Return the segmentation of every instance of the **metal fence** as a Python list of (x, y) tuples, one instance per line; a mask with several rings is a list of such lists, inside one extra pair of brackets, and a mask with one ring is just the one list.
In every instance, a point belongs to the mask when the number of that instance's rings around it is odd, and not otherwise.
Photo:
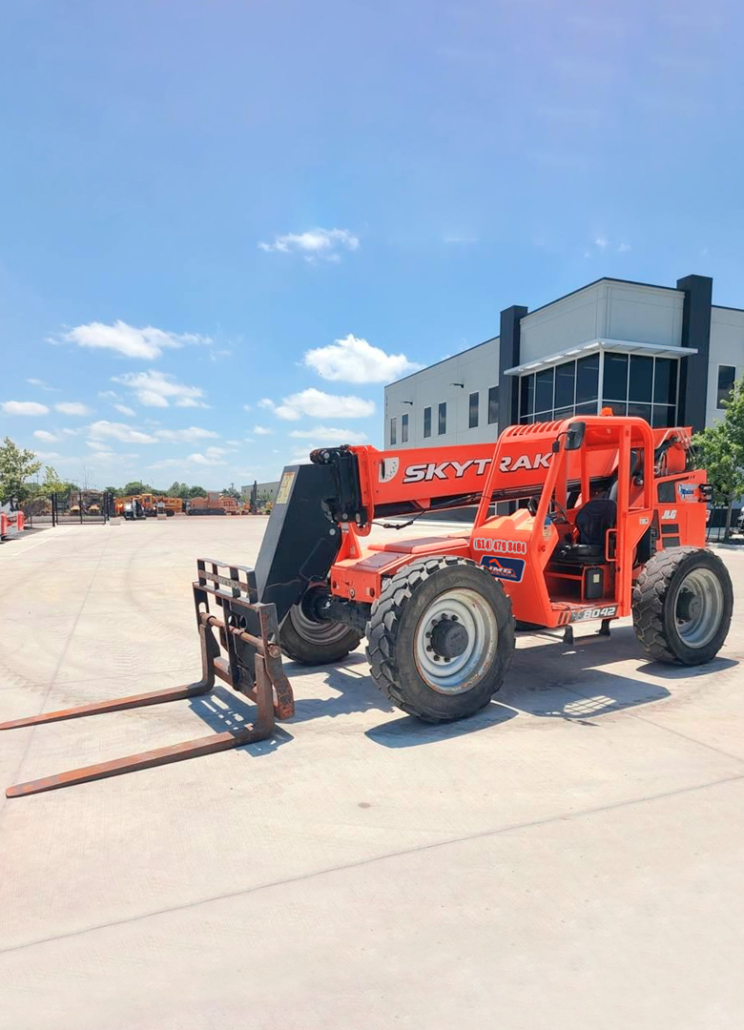
[(114, 514), (114, 496), (109, 493), (90, 495), (71, 491), (64, 493), (54, 493), (44, 496), (39, 496), (21, 506), (24, 513), (27, 526), (32, 527), (84, 524), (105, 524)]

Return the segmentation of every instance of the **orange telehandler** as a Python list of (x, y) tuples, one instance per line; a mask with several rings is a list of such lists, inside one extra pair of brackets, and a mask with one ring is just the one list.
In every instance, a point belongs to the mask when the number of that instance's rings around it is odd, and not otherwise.
[[(689, 429), (652, 429), (643, 419), (605, 415), (506, 428), (495, 444), (382, 451), (366, 446), (324, 448), (311, 453), (311, 463), (285, 468), (255, 569), (200, 558), (193, 588), (202, 659), (202, 679), (188, 686), (36, 716), (2, 725), (2, 730), (209, 693), (217, 677), (258, 703), (254, 725), (11, 787), (8, 796), (37, 792), (233, 747), (270, 736), (276, 718), (291, 718), (295, 706), (280, 654), (307, 665), (341, 661), (366, 636), (372, 679), (397, 707), (429, 723), (464, 718), (486, 706), (505, 680), (519, 627), (559, 629), (570, 642), (576, 627), (595, 621), (606, 636), (613, 620), (632, 615), (639, 642), (650, 659), (696, 666), (716, 656), (728, 633), (733, 604), (732, 584), (723, 562), (704, 546), (707, 503), (711, 493), (704, 470), (692, 470)], [(407, 538), (398, 532), (390, 542), (365, 542), (376, 520), (431, 513), (477, 504), (474, 523), (452, 531)]]

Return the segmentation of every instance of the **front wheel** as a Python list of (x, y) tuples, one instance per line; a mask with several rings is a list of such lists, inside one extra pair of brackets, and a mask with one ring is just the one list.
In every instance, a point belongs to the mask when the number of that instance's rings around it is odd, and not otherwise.
[(483, 708), (502, 684), (515, 647), (511, 605), (500, 584), (486, 571), (465, 558), (447, 556), (414, 561), (388, 580), (372, 610), (367, 629), (367, 653), (375, 683), (398, 708), (425, 721), (434, 723), (464, 718)]
[(279, 635), (282, 650), (287, 657), (302, 664), (311, 665), (331, 664), (344, 658), (359, 645), (362, 636), (344, 623), (329, 620), (319, 621), (310, 618), (299, 603), (291, 608), (281, 626)]
[(649, 561), (640, 574), (633, 590), (633, 622), (638, 639), (651, 659), (690, 666), (707, 663), (715, 657), (726, 639), (733, 611), (733, 589), (728, 571), (718, 556), (705, 548), (682, 547), (658, 552)]

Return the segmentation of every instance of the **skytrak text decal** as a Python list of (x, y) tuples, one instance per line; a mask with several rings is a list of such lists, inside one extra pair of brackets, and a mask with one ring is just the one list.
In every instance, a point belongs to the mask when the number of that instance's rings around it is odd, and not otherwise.
[[(483, 476), (492, 459), (484, 459), (473, 459), (463, 462), (451, 460), (438, 463), (434, 462), (410, 465), (405, 470), (404, 483), (411, 483), (425, 481), (456, 479), (462, 478), (466, 472), (474, 466), (474, 475)], [(505, 473), (515, 472), (524, 469), (548, 468), (552, 452), (546, 454), (511, 456), (504, 456), (499, 462), (499, 471)]]
[(525, 559), (502, 557), (498, 558), (489, 556), (484, 556), (481, 561), (481, 565), (487, 569), (495, 578), (506, 580), (513, 582), (521, 582), (523, 576), (525, 564)]

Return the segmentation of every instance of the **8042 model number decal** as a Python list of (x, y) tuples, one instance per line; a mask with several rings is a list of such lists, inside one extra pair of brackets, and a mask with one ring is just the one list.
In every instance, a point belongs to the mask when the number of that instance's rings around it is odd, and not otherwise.
[(525, 564), (525, 560), (516, 558), (484, 556), (481, 561), (481, 565), (489, 571), (491, 575), (496, 578), (518, 583), (522, 581)]
[(579, 622), (603, 618), (610, 618), (616, 615), (618, 606), (616, 605), (610, 605), (612, 606), (598, 607), (576, 611), (572, 613), (570, 622)]

